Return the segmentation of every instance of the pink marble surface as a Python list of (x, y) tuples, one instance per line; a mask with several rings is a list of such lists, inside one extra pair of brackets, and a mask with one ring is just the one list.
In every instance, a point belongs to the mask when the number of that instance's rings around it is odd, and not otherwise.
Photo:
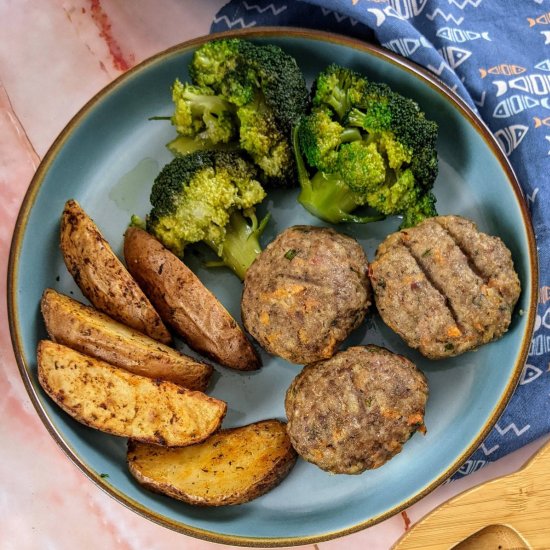
[[(10, 240), (19, 207), (34, 172), (51, 143), (69, 120), (88, 99), (117, 76), (145, 58), (172, 45), (207, 32), (213, 15), (223, 4), (224, 0), (203, 0), (199, 2), (184, 0), (136, 0), (132, 2), (115, 0), (1, 0), (0, 5), (0, 189), (0, 292), (4, 298)], [(38, 418), (22, 384), (12, 351), (7, 321), (7, 302), (3, 297), (0, 306), (0, 396), (0, 439), (3, 443), (0, 455), (0, 550), (37, 548), (68, 549), (76, 548), (159, 549), (178, 548), (207, 550), (219, 545), (193, 539), (161, 527), (128, 510), (101, 491), (78, 470), (56, 445)], [(545, 442), (541, 440), (466, 478), (441, 487), (409, 509), (407, 515), (413, 523), (440, 503), (466, 488), (516, 469)], [(322, 550), (355, 549), (387, 550), (405, 529), (404, 517), (398, 515), (378, 525), (347, 537), (314, 545)]]

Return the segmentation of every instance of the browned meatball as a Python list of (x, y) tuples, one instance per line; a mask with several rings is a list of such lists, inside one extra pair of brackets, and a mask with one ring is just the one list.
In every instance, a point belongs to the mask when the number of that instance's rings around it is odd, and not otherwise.
[(331, 473), (358, 474), (367, 469), (378, 468), (402, 450), (403, 445), (419, 429), (424, 431), (424, 415), (428, 389), (425, 377), (408, 359), (376, 346), (370, 345), (350, 348), (327, 360), (306, 366), (294, 380), (287, 392), (285, 406), (288, 422), (287, 429), (293, 446), (304, 459)]
[(377, 308), (384, 322), (401, 336), (409, 346), (416, 348), (425, 356), (434, 359), (457, 355), (498, 338), (508, 329), (512, 312), (520, 293), (520, 282), (514, 268), (510, 252), (499, 238), (481, 233), (473, 222), (458, 216), (441, 216), (426, 220), (417, 226), (390, 235), (381, 244), (371, 265), (370, 272)]
[(348, 334), (361, 323), (371, 302), (371, 291), (368, 276), (368, 261), (362, 248), (353, 238), (338, 233), (332, 229), (306, 226), (295, 226), (285, 230), (266, 248), (249, 269), (246, 275), (242, 300), (242, 320), (249, 333), (269, 352), (280, 356), (294, 363), (304, 364), (331, 357)]

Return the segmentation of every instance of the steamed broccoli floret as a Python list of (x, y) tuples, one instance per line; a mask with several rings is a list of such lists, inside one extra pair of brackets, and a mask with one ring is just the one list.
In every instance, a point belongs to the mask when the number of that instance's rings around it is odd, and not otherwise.
[(366, 223), (383, 219), (384, 215), (366, 216), (358, 216), (350, 213), (362, 202), (362, 196), (352, 191), (346, 184), (338, 171), (332, 172), (317, 171), (311, 179), (306, 165), (299, 151), (298, 138), (299, 129), (297, 125), (293, 132), (293, 142), (296, 155), (296, 163), (298, 178), (301, 189), (299, 201), (309, 212), (323, 220), (333, 223), (347, 222), (360, 223)]
[(182, 257), (186, 246), (191, 243), (204, 242), (221, 258), (223, 264), (230, 268), (242, 279), (247, 269), (261, 251), (259, 239), (268, 220), (268, 215), (259, 224), (255, 212), (255, 207), (267, 195), (258, 180), (255, 167), (235, 152), (201, 151), (176, 158), (164, 167), (155, 180), (150, 199), (153, 207), (147, 219), (147, 230), (177, 255)]
[(172, 96), (175, 107), (175, 111), (172, 117), (172, 122), (178, 133), (184, 136), (196, 137), (200, 141), (205, 141), (212, 145), (229, 142), (235, 136), (237, 128), (233, 105), (218, 96), (214, 95), (213, 91), (206, 87), (202, 87), (181, 83), (177, 78), (172, 87)]
[[(435, 123), (426, 119), (416, 103), (393, 92), (387, 85), (373, 83), (351, 70), (332, 65), (319, 75), (314, 86), (313, 108), (310, 114), (302, 118), (297, 128), (294, 145), (302, 189), (299, 200), (308, 210), (320, 218), (333, 223), (345, 221), (365, 222), (372, 221), (372, 217), (354, 216), (352, 211), (361, 206), (371, 206), (383, 215), (403, 215), (402, 228), (417, 223), (426, 217), (436, 215), (434, 196), (430, 192), (437, 174), (437, 155), (436, 150), (437, 128)], [(301, 157), (302, 153), (313, 171), (318, 171), (311, 178)]]
[(429, 192), (425, 194), (413, 205), (409, 209), (405, 210), (401, 227), (411, 227), (416, 225), (427, 218), (437, 216), (437, 212), (435, 206), (436, 199), (432, 193)]
[(238, 109), (237, 114), (240, 124), (239, 131), (240, 147), (246, 151), (260, 168), (264, 175), (264, 180), (275, 185), (282, 183), (291, 183), (294, 176), (294, 163), (293, 154), (287, 138), (281, 131), (280, 126), (271, 111), (266, 108), (262, 99), (258, 99)]
[(362, 195), (366, 192), (377, 188), (385, 181), (386, 175), (386, 164), (382, 155), (379, 151), (375, 143), (368, 143), (362, 140), (342, 144), (339, 150), (337, 160), (336, 167), (345, 183), (353, 190)]
[(379, 89), (385, 92), (374, 95), (385, 102), (383, 114), (377, 113), (373, 117), (372, 98), (352, 110), (348, 117), (348, 125), (362, 128), (379, 142), (381, 147), (386, 153), (391, 168), (397, 172), (405, 167), (410, 167), (414, 175), (417, 185), (425, 190), (430, 190), (437, 174), (437, 154), (436, 150), (437, 126), (435, 122), (426, 119), (424, 114), (415, 102), (389, 90), (388, 86)]
[[(260, 176), (265, 183), (276, 186), (293, 185), (295, 178), (295, 164), (289, 134), (293, 125), (305, 111), (308, 100), (308, 94), (304, 79), (294, 59), (278, 47), (273, 45), (258, 46), (244, 40), (230, 39), (208, 42), (195, 51), (189, 70), (194, 86), (188, 84), (185, 92), (189, 95), (195, 91), (208, 99), (201, 98), (198, 106), (216, 104), (216, 109), (207, 112), (206, 120), (201, 110), (193, 109), (193, 103), (188, 107), (189, 100), (184, 96), (183, 106), (179, 106), (181, 85), (176, 81), (174, 88), (174, 98), (176, 110), (173, 120), (179, 133), (197, 140), (208, 140), (217, 150), (221, 144), (234, 144), (248, 153), (253, 161), (260, 169)], [(198, 149), (190, 144), (183, 144), (191, 150)]]
[(331, 112), (327, 109), (323, 108), (317, 108), (312, 111), (310, 115), (301, 120), (301, 127), (300, 135), (302, 150), (309, 164), (321, 170), (330, 172), (335, 170), (338, 157), (338, 148), (340, 144), (362, 139), (360, 131), (354, 128), (346, 129), (339, 123), (333, 120)]
[(254, 47), (251, 43), (238, 39), (226, 39), (206, 43), (194, 52), (193, 59), (189, 67), (189, 72), (192, 80), (196, 85), (211, 87), (215, 94), (219, 94), (235, 105), (241, 106), (253, 100), (255, 88), (254, 77), (247, 64), (243, 64), (242, 57), (247, 58)]
[(313, 106), (329, 106), (337, 115), (338, 119), (343, 119), (350, 109), (364, 94), (365, 81), (361, 75), (349, 69), (333, 64), (326, 68), (323, 72), (319, 74), (314, 84)]

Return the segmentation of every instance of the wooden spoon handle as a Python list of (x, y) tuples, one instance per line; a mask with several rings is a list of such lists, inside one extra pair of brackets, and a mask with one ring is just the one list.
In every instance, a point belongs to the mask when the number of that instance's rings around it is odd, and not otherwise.
[(510, 525), (536, 549), (550, 549), (550, 443), (548, 443), (517, 472), (487, 482), (464, 492), (448, 500), (418, 522), (394, 545), (393, 550), (447, 550), (484, 528), (496, 524)]

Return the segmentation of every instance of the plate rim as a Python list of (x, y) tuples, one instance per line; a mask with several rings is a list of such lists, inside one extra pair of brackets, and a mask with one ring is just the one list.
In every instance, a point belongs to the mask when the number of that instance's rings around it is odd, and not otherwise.
[[(39, 417), (54, 440), (68, 457), (92, 482), (122, 505), (159, 525), (196, 538), (217, 543), (254, 547), (275, 547), (300, 545), (326, 541), (354, 533), (376, 524), (404, 510), (424, 497), (450, 477), (477, 448), (495, 424), (509, 401), (517, 385), (527, 357), (535, 321), (538, 290), (538, 258), (534, 231), (523, 192), (513, 168), (488, 127), (461, 97), (454, 92), (439, 78), (414, 62), (371, 43), (331, 32), (295, 27), (257, 27), (207, 34), (177, 44), (147, 58), (119, 76), (96, 93), (69, 121), (53, 142), (41, 161), (25, 194), (16, 220), (9, 253), (7, 280), (8, 323), (12, 345), (19, 371), (28, 395)], [(43, 407), (33, 384), (23, 349), (17, 305), (16, 286), (21, 249), (29, 216), (50, 166), (62, 149), (64, 144), (86, 116), (102, 98), (145, 68), (163, 59), (199, 46), (209, 41), (222, 38), (267, 38), (271, 37), (303, 39), (346, 46), (382, 59), (420, 78), (435, 91), (446, 97), (471, 124), (492, 152), (507, 176), (517, 201), (528, 241), (528, 257), (532, 283), (521, 292), (531, 291), (525, 331), (522, 338), (519, 356), (501, 399), (495, 406), (481, 430), (474, 436), (466, 449), (437, 477), (416, 494), (383, 513), (345, 528), (320, 534), (292, 537), (254, 537), (219, 533), (178, 522), (149, 509), (115, 488), (88, 467), (57, 430)]]

